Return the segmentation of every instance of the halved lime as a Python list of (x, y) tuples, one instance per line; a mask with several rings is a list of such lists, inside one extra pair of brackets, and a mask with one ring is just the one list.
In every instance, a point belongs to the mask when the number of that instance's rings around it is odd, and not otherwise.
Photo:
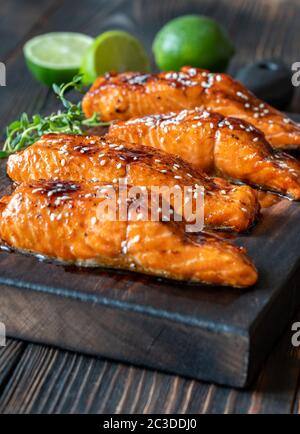
[(43, 83), (50, 86), (54, 83), (59, 84), (65, 82), (69, 82), (72, 78), (79, 70), (83, 56), (92, 44), (93, 38), (84, 34), (69, 32), (53, 32), (34, 37), (27, 42), (24, 46), (24, 55), (29, 69), (36, 78)]
[(146, 52), (140, 41), (130, 34), (124, 31), (115, 30), (105, 32), (97, 37), (83, 58), (82, 65), (80, 71), (83, 75), (83, 84), (91, 84), (98, 76), (111, 71), (119, 72), (132, 71), (148, 72), (150, 69), (150, 63)]

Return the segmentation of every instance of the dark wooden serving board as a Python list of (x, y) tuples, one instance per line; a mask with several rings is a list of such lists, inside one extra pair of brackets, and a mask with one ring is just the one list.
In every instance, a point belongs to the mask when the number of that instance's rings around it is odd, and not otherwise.
[[(300, 301), (300, 248), (300, 204), (284, 199), (263, 211), (263, 218), (250, 234), (229, 240), (246, 247), (259, 272), (259, 280), (255, 287), (247, 290), (230, 288), (193, 285), (158, 279), (133, 273), (101, 269), (79, 269), (39, 261), (33, 257), (0, 251), (0, 320), (5, 323), (8, 336), (119, 360), (192, 377), (234, 386), (243, 387), (251, 382), (274, 343), (292, 316)], [(1, 192), (5, 191), (10, 182), (5, 175), (5, 161), (1, 162), (0, 168)]]

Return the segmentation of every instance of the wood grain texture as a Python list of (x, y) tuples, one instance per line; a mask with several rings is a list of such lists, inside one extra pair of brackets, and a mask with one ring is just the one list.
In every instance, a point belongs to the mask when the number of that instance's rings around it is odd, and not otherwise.
[[(153, 371), (55, 349), (35, 344), (28, 344), (7, 384), (0, 396), (0, 413), (105, 413), (116, 414), (137, 413), (180, 414), (205, 413), (210, 414), (253, 413), (282, 413), (299, 412), (299, 398), (295, 400), (295, 387), (300, 377), (299, 353), (297, 358), (290, 344), (291, 333), (288, 329), (268, 359), (255, 384), (249, 389), (244, 391), (228, 388)], [(295, 319), (300, 317), (300, 312)]]
[(7, 381), (10, 376), (14, 370), (20, 359), (22, 354), (26, 347), (26, 343), (10, 339), (6, 339), (6, 347), (0, 347), (0, 393), (5, 387)]
[(279, 334), (290, 319), (300, 300), (299, 286), (299, 254), (297, 249), (291, 249), (292, 243), (299, 244), (300, 204), (283, 200), (265, 211), (262, 219), (249, 236), (238, 237), (232, 241), (247, 248), (259, 271), (258, 283), (248, 291), (221, 287), (182, 284), (138, 274), (100, 269), (90, 270), (59, 266), (53, 263), (37, 261), (35, 257), (2, 251), (0, 255), (0, 319), (6, 324), (8, 336), (43, 343), (158, 369), (191, 377), (241, 387), (249, 383), (257, 372)]
[[(0, 123), (2, 128), (24, 110), (29, 112), (48, 111), (56, 106), (55, 100), (46, 89), (35, 82), (26, 69), (21, 51), (24, 40), (38, 33), (60, 29), (83, 31), (95, 35), (108, 28), (115, 27), (124, 28), (142, 37), (150, 53), (151, 39), (158, 28), (170, 18), (186, 13), (203, 13), (218, 19), (228, 30), (236, 42), (237, 52), (229, 69), (233, 73), (247, 62), (258, 58), (274, 56), (282, 57), (287, 63), (298, 61), (299, 47), (297, 34), (300, 15), (300, 3), (296, 0), (236, 0), (229, 2), (225, 0), (213, 1), (209, 0), (195, 1), (178, 0), (126, 1), (111, 1), (87, 0), (83, 9), (82, 2), (67, 0), (57, 2), (47, 1), (36, 1), (2, 0), (0, 12), (1, 36), (0, 61), (6, 60), (8, 70), (8, 87), (0, 89)], [(69, 389), (58, 382), (55, 388), (51, 388), (54, 407), (46, 392), (46, 380), (55, 376), (55, 369), (44, 370), (36, 382), (44, 384), (43, 401), (40, 388), (35, 385), (30, 393), (32, 400), (25, 400), (32, 376), (36, 379), (42, 365), (37, 363), (34, 354), (44, 351), (39, 360), (54, 360), (53, 350), (30, 344), (26, 351), (31, 354), (32, 370), (25, 375), (27, 382), (22, 382), (22, 376), (25, 371), (24, 354), (3, 393), (0, 384), (1, 411), (53, 411), (53, 407), (60, 411), (63, 407), (66, 411), (119, 412), (158, 411), (163, 401), (167, 411), (184, 412), (290, 412), (300, 413), (300, 387), (297, 395), (296, 391), (298, 374), (294, 359), (290, 357), (289, 337), (285, 344), (281, 344), (269, 360), (256, 385), (246, 393), (140, 369), (57, 351), (56, 361), (65, 375), (73, 380), (67, 382)], [(300, 105), (300, 93), (298, 88), (291, 108), (298, 112)], [(84, 359), (79, 365), (73, 361), (70, 375), (69, 367), (70, 357)], [(17, 361), (13, 363), (4, 376), (6, 382)], [(108, 371), (112, 380), (112, 386), (105, 381)], [(0, 358), (8, 350), (0, 348)], [(72, 395), (73, 403), (68, 402), (68, 392)], [(68, 362), (57, 362), (68, 356)], [(14, 17), (17, 8), (20, 17)], [(21, 376), (16, 377), (16, 372), (22, 372)], [(1, 372), (6, 370), (6, 361)], [(7, 399), (9, 391), (12, 400)], [(51, 356), (45, 356), (51, 350)], [(87, 371), (86, 366), (91, 366)]]
[(37, 4), (35, 0), (27, 0), (26, 2), (18, 0), (1, 0), (0, 19), (1, 24), (0, 33), (0, 38), (1, 42), (0, 51), (0, 61), (7, 62), (10, 57), (14, 56), (15, 52), (19, 51), (23, 44), (28, 39), (28, 35), (32, 34), (41, 21), (52, 12), (53, 8), (56, 8), (58, 1), (56, 0), (40, 0), (38, 9)]

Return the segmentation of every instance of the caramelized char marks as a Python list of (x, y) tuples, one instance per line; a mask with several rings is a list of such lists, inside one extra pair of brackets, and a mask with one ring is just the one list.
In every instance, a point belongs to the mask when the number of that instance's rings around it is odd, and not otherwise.
[[(259, 206), (256, 192), (247, 186), (236, 186), (221, 178), (212, 178), (193, 168), (180, 158), (155, 149), (128, 143), (117, 139), (108, 137), (63, 135), (47, 135), (33, 145), (20, 153), (10, 156), (7, 166), (7, 173), (14, 181), (18, 182), (42, 179), (57, 179), (78, 181), (95, 180), (103, 182), (113, 182), (123, 177), (131, 185), (149, 187), (153, 186), (175, 188), (178, 184), (183, 195), (184, 187), (194, 188), (198, 185), (203, 187), (205, 196), (204, 205), (204, 220), (206, 226), (236, 231), (244, 231), (253, 225), (257, 218), (259, 210)], [(176, 202), (176, 213), (183, 215), (184, 204), (179, 208)], [(79, 147), (83, 149), (94, 148), (93, 152), (80, 152)], [(171, 203), (175, 201), (172, 196)]]
[(185, 235), (178, 224), (147, 221), (112, 221), (103, 214), (99, 217), (99, 206), (107, 194), (107, 189), (113, 189), (116, 193), (116, 205), (118, 198), (118, 190), (116, 186), (91, 183), (80, 184), (61, 181), (37, 181), (19, 185), (13, 194), (1, 199), (0, 235), (3, 241), (15, 249), (45, 256), (61, 261), (87, 266), (105, 266), (131, 270), (173, 279), (243, 287), (254, 284), (257, 278), (256, 269), (243, 250), (215, 237), (203, 234), (199, 243), (192, 240)]
[(191, 164), (194, 168), (246, 183), (266, 190), (273, 191), (297, 200), (300, 200), (300, 163), (295, 159), (279, 151), (274, 151), (260, 131), (247, 122), (236, 118), (226, 117), (216, 113), (198, 109), (186, 110), (175, 113), (152, 115), (140, 118), (133, 118), (128, 121), (121, 121), (111, 124), (109, 131), (109, 135), (117, 137), (122, 140), (148, 146), (178, 155)]
[(273, 147), (286, 149), (300, 146), (300, 127), (280, 112), (258, 99), (241, 84), (225, 74), (218, 74), (195, 68), (183, 67), (180, 72), (163, 72), (151, 75), (143, 75), (136, 73), (111, 74), (98, 78), (83, 99), (83, 109), (87, 117), (95, 112), (99, 113), (104, 121), (116, 120), (126, 120), (132, 117), (194, 108), (198, 106), (216, 111), (225, 116), (232, 116), (246, 120), (262, 130)]

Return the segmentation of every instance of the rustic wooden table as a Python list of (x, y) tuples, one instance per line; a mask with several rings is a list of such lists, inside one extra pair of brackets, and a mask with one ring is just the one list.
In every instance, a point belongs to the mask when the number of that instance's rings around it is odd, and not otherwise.
[[(7, 346), (0, 349), (0, 413), (154, 413), (300, 413), (300, 352), (291, 345), (291, 332), (289, 328), (274, 349), (264, 366), (255, 384), (247, 390), (242, 391), (186, 379), (106, 360), (97, 359), (44, 346), (8, 339)], [(94, 36), (109, 28), (119, 27), (133, 32), (143, 40), (150, 53), (152, 37), (163, 23), (175, 16), (190, 13), (202, 13), (216, 18), (227, 28), (236, 44), (236, 54), (230, 67), (232, 74), (242, 65), (257, 58), (279, 56), (289, 63), (299, 61), (298, 26), (300, 15), (300, 2), (296, 0), (200, 0), (196, 1), (176, 0), (137, 0), (133, 1), (115, 0), (39, 0), (2, 0), (0, 11), (0, 60), (7, 66), (7, 86), (0, 88), (0, 129), (23, 112), (46, 112), (55, 107), (55, 100), (49, 90), (37, 84), (27, 71), (22, 54), (22, 46), (27, 39), (39, 33), (62, 30), (86, 32)], [(296, 92), (290, 111), (300, 112), (300, 90)]]

